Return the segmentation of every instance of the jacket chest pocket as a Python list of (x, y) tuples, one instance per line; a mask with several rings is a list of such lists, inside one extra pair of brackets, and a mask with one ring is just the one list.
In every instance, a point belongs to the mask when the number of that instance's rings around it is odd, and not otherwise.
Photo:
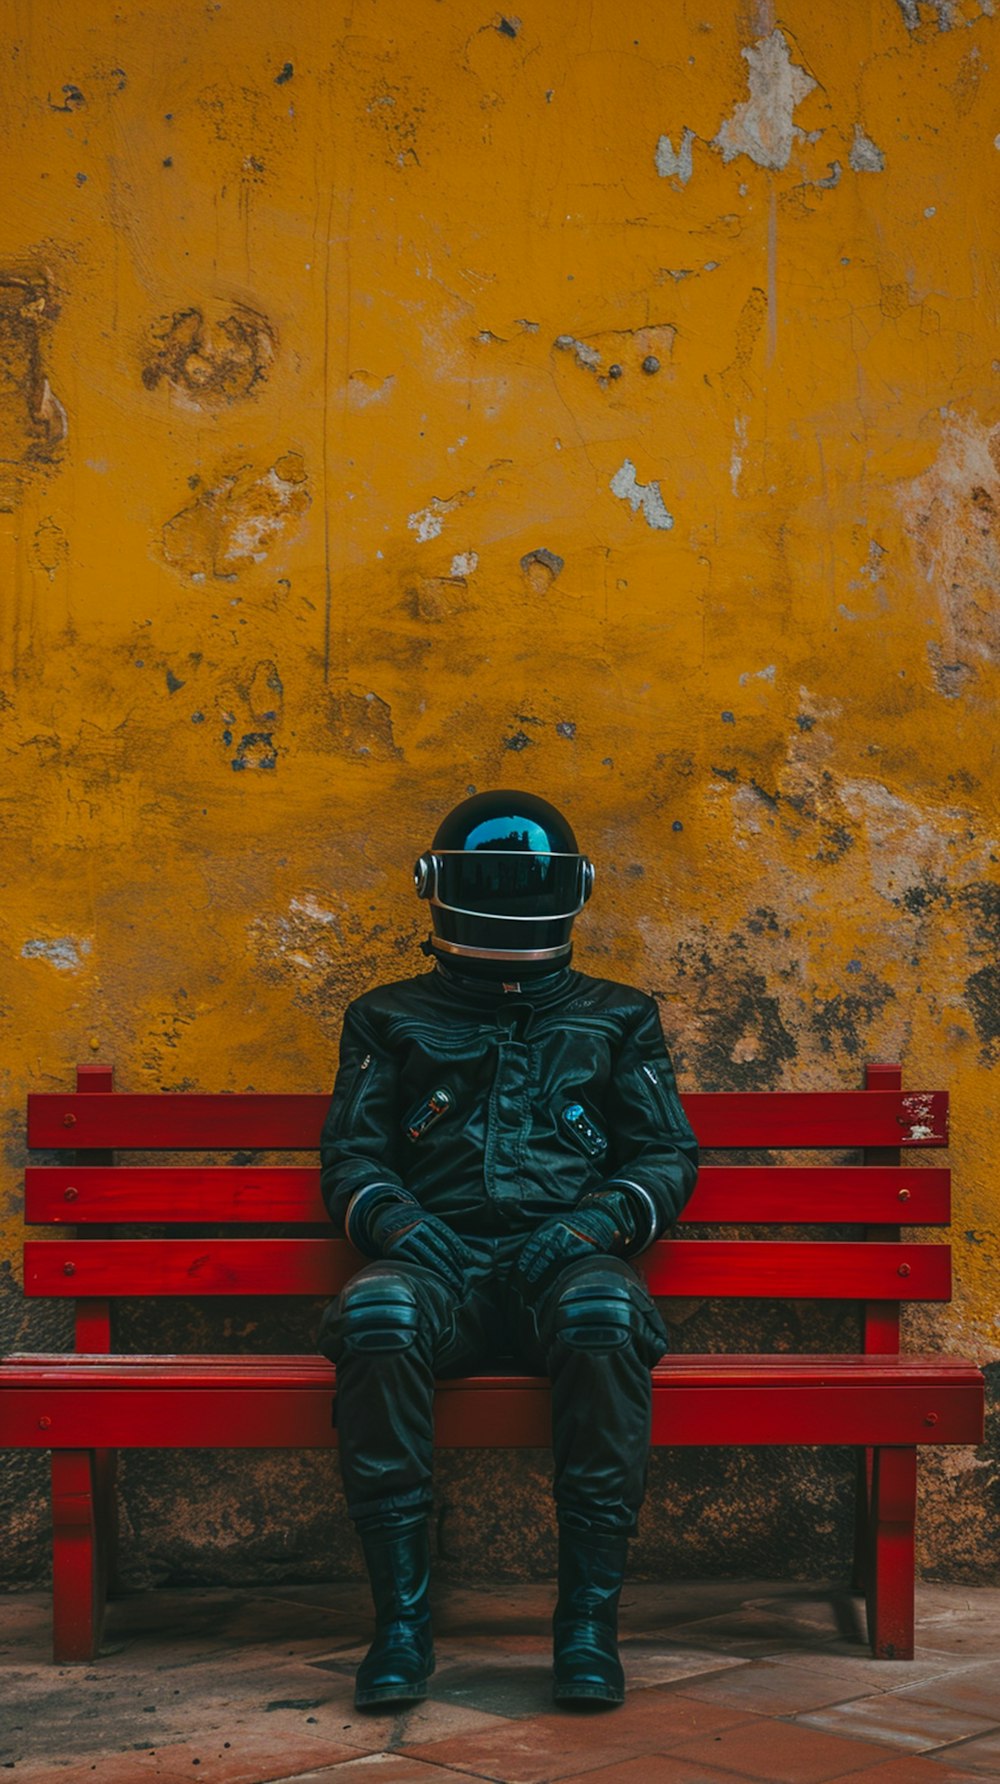
[(585, 1155), (595, 1160), (604, 1156), (608, 1150), (608, 1140), (601, 1127), (581, 1101), (573, 1099), (566, 1102), (559, 1109), (560, 1128)]
[(435, 1124), (450, 1112), (454, 1105), (454, 1097), (448, 1089), (442, 1086), (434, 1089), (414, 1106), (402, 1123), (402, 1130), (406, 1138), (413, 1144), (417, 1144)]
[(661, 1067), (650, 1061), (644, 1061), (639, 1069), (641, 1078), (652, 1094), (653, 1100), (671, 1132), (687, 1129), (688, 1125), (685, 1113), (671, 1076), (664, 1072)]

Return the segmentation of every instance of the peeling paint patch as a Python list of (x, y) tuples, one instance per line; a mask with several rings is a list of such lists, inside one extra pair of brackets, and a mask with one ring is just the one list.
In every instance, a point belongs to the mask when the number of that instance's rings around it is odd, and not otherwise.
[(363, 757), (400, 758), (403, 752), (394, 741), (391, 706), (371, 690), (361, 694), (349, 688), (330, 695), (330, 719), (334, 734), (340, 744), (350, 752)]
[(560, 351), (572, 353), (578, 365), (589, 370), (598, 370), (601, 366), (601, 356), (599, 351), (585, 342), (570, 335), (560, 335), (553, 345)]
[(928, 648), (939, 691), (957, 694), (979, 665), (996, 663), (1000, 655), (1000, 426), (988, 428), (975, 417), (947, 416), (936, 462), (920, 477), (901, 487), (899, 501), (918, 561), (940, 610), (941, 634)]
[(849, 164), (853, 171), (858, 172), (863, 171), (880, 172), (884, 171), (885, 159), (883, 152), (863, 130), (860, 124), (855, 123), (853, 140), (849, 155)]
[(564, 568), (564, 558), (542, 546), (526, 554), (520, 559), (520, 566), (534, 592), (538, 594), (545, 594)]
[(199, 410), (229, 404), (246, 397), (266, 378), (276, 352), (276, 334), (266, 317), (247, 306), (237, 305), (230, 311), (210, 319), (201, 308), (193, 306), (161, 319), (151, 329), (152, 347), (142, 370), (142, 382), (150, 391), (165, 380), (184, 406)]
[(737, 415), (734, 420), (734, 439), (730, 462), (730, 477), (733, 496), (739, 496), (739, 483), (743, 462), (743, 453), (746, 445), (748, 421), (746, 417)]
[(696, 133), (686, 127), (683, 131), (676, 152), (673, 148), (671, 138), (662, 134), (658, 141), (655, 154), (655, 162), (657, 173), (664, 178), (674, 178), (681, 184), (687, 184), (693, 173), (693, 145), (696, 139)]
[(786, 39), (778, 28), (754, 45), (744, 48), (741, 54), (748, 64), (750, 98), (738, 104), (731, 119), (724, 120), (714, 140), (726, 163), (745, 153), (761, 167), (781, 170), (788, 164), (795, 137), (801, 133), (793, 123), (794, 109), (818, 83), (802, 68), (792, 63)]
[(28, 280), (0, 275), (0, 464), (51, 463), (68, 432), (66, 411), (53, 391), (44, 370), (42, 348), (44, 329), (59, 315), (58, 305), (45, 279)]
[(391, 395), (395, 384), (395, 376), (391, 374), (383, 378), (377, 377), (366, 370), (362, 369), (350, 373), (347, 386), (348, 400), (352, 408), (361, 409), (367, 407), (372, 403), (381, 402)]
[(252, 564), (263, 561), (275, 544), (299, 522), (312, 502), (302, 455), (289, 451), (262, 474), (255, 474), (251, 466), (244, 466), (199, 495), (197, 499), (167, 522), (162, 531), (162, 549), (168, 562), (190, 577), (233, 578)]
[(634, 513), (641, 510), (649, 526), (659, 530), (668, 530), (674, 526), (674, 518), (666, 508), (658, 481), (651, 481), (645, 485), (638, 483), (635, 466), (627, 457), (620, 469), (611, 479), (610, 486), (612, 493), (620, 499), (628, 501)]
[(450, 572), (452, 577), (466, 578), (475, 573), (479, 563), (479, 556), (473, 549), (467, 552), (454, 555), (452, 559)]
[(416, 511), (409, 515), (407, 525), (410, 530), (415, 532), (418, 542), (425, 543), (441, 534), (445, 517), (453, 511), (463, 505), (475, 495), (475, 488), (465, 491), (461, 491), (452, 497), (444, 499), (433, 497), (425, 509)]
[(41, 939), (29, 939), (22, 945), (21, 957), (45, 959), (60, 971), (79, 971), (91, 950), (92, 944), (89, 938), (60, 937), (49, 940)]

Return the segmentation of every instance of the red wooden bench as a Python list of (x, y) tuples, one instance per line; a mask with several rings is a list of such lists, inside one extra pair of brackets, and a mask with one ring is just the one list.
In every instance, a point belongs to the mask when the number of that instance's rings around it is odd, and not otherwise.
[[(0, 1443), (51, 1450), (54, 1539), (54, 1648), (56, 1660), (90, 1660), (97, 1650), (114, 1542), (114, 1456), (119, 1447), (328, 1447), (336, 1441), (330, 1420), (333, 1369), (320, 1356), (124, 1356), (112, 1354), (111, 1301), (115, 1296), (331, 1295), (359, 1263), (347, 1244), (328, 1237), (115, 1238), (115, 1224), (313, 1224), (325, 1222), (316, 1162), (274, 1166), (113, 1164), (111, 1149), (316, 1151), (327, 1096), (114, 1093), (110, 1067), (82, 1066), (74, 1094), (29, 1097), (29, 1145), (73, 1150), (72, 1163), (28, 1167), (26, 1220), (64, 1230), (25, 1245), (25, 1293), (75, 1298), (77, 1353), (9, 1357), (0, 1368)], [(983, 1431), (983, 1378), (975, 1364), (949, 1356), (899, 1356), (899, 1312), (904, 1301), (946, 1301), (951, 1294), (948, 1245), (900, 1241), (900, 1227), (936, 1227), (950, 1220), (947, 1170), (901, 1164), (901, 1154), (947, 1144), (947, 1096), (940, 1092), (902, 1092), (898, 1066), (870, 1066), (863, 1092), (692, 1094), (685, 1106), (704, 1149), (851, 1149), (857, 1163), (706, 1165), (684, 1222), (790, 1227), (859, 1224), (859, 1239), (688, 1239), (660, 1242), (641, 1260), (650, 1288), (661, 1296), (851, 1299), (863, 1303), (860, 1355), (672, 1355), (654, 1370), (654, 1445), (834, 1444), (856, 1447), (859, 1464), (856, 1583), (866, 1589), (872, 1651), (885, 1658), (912, 1657), (916, 1449), (921, 1443), (975, 1444)], [(438, 1442), (456, 1447), (546, 1445), (549, 1389), (543, 1379), (499, 1374), (443, 1383), (438, 1398)]]

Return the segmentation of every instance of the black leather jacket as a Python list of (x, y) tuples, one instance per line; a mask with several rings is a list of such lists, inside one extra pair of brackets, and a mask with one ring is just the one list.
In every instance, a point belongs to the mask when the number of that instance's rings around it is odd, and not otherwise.
[(332, 1221), (342, 1233), (351, 1197), (375, 1183), (402, 1186), (462, 1236), (499, 1236), (526, 1232), (584, 1195), (617, 1181), (636, 1185), (653, 1201), (660, 1235), (671, 1228), (695, 1185), (698, 1148), (680, 1102), (654, 999), (631, 987), (564, 968), (508, 993), (439, 965), (428, 973), (375, 989), (349, 1005), (344, 1022), (339, 1070), (321, 1141), (322, 1190)]

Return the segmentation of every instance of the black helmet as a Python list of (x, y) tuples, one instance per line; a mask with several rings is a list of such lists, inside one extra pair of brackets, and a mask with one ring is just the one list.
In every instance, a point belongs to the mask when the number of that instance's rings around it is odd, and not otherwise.
[(580, 852), (570, 824), (550, 803), (532, 794), (507, 790), (478, 793), (459, 804), (439, 825), (431, 850), (420, 857), (413, 871), (418, 895), (431, 901), (435, 949), (452, 956), (515, 962), (558, 961), (570, 953), (572, 924), (593, 890), (594, 868)]

